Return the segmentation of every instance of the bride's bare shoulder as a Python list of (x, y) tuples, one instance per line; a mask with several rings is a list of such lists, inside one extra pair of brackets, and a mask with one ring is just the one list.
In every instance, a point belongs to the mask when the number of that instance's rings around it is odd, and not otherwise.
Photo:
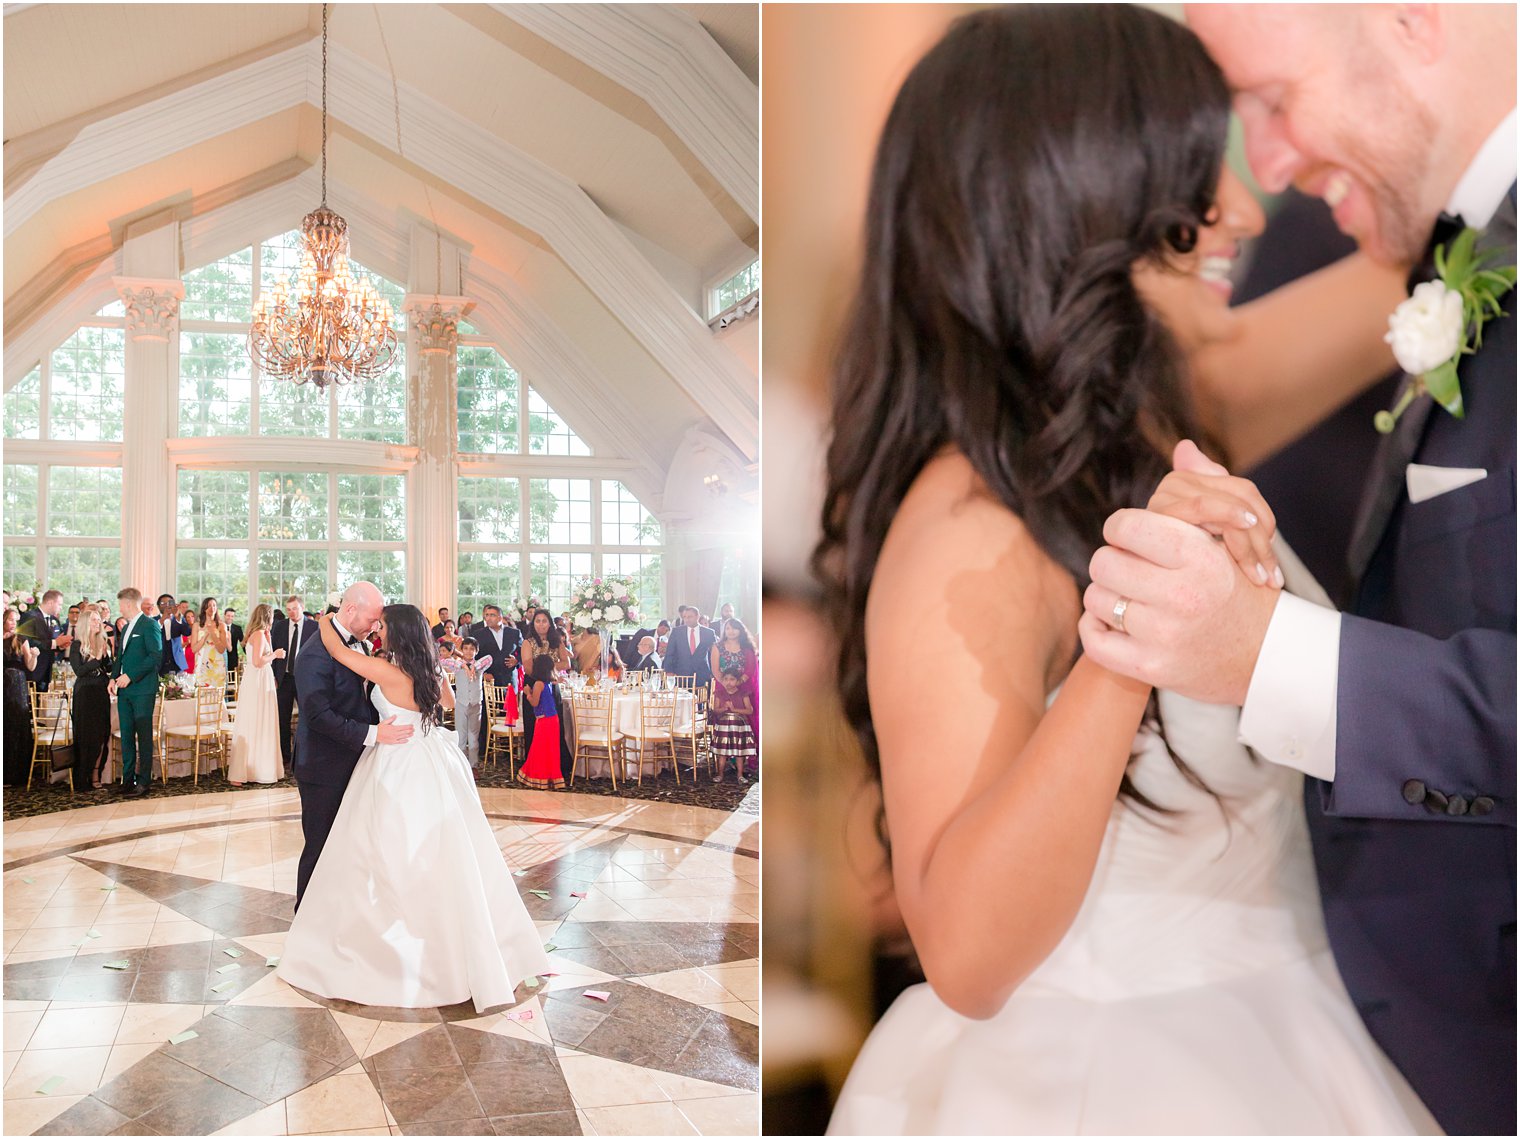
[(1075, 625), (1081, 607), (1071, 575), (1049, 557), (1016, 513), (996, 496), (960, 451), (946, 450), (926, 465), (912, 484), (890, 526), (872, 579), (867, 624), (900, 625), (905, 614), (914, 614), (919, 622), (933, 614), (982, 613), (990, 626), (1012, 622), (1030, 633), (1032, 624), (1044, 631), (1041, 641)]

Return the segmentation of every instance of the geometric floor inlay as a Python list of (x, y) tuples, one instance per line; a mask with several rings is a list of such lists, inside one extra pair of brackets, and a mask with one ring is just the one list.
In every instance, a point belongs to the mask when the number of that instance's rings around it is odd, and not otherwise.
[[(470, 1003), (443, 1009), (383, 1009), (301, 993), (282, 981), (265, 960), (278, 956), (291, 920), (299, 822), (271, 817), (235, 818), (187, 832), (181, 808), (156, 831), (143, 802), (84, 809), (56, 827), (56, 845), (81, 852), (47, 858), (48, 838), (11, 830), (43, 832), (54, 815), (7, 824), (6, 861), (30, 855), (5, 876), (5, 1131), (9, 1134), (756, 1134), (758, 1130), (758, 869), (753, 817), (563, 794), (482, 790), (487, 809), (531, 807), (535, 822), (491, 823), (520, 891), (550, 950), (550, 974), (519, 987), (510, 1006), (479, 1012)], [(242, 796), (274, 816), (295, 803), (279, 789)], [(98, 817), (103, 841), (78, 844)], [(559, 806), (570, 812), (563, 826), (551, 820)]]

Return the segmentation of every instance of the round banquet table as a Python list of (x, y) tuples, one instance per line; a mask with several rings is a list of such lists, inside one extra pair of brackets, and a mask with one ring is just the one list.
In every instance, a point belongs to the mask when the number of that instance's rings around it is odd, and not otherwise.
[[(635, 745), (639, 729), (639, 710), (640, 690), (615, 690), (612, 711), (613, 730), (626, 736), (625, 745), (628, 749), (620, 778), (637, 780), (638, 776), (638, 759)], [(690, 732), (694, 714), (694, 696), (689, 690), (675, 690), (676, 699), (672, 724), (674, 735)], [(610, 774), (608, 760), (604, 757), (591, 756), (586, 763), (590, 778), (607, 778)], [(670, 755), (660, 755), (646, 772), (656, 774), (670, 767)], [(573, 689), (567, 685), (562, 689), (565, 695), (565, 708), (573, 723), (574, 718)]]
[[(159, 732), (173, 727), (194, 727), (197, 701), (193, 698), (164, 700), (161, 696), (157, 702), (161, 724), (155, 732), (154, 747), (154, 778), (159, 777), (164, 763)], [(191, 759), (177, 758), (166, 767), (170, 778), (191, 775)], [(217, 770), (217, 756), (209, 753), (203, 748), (200, 764), (200, 775)], [(111, 702), (111, 732), (119, 736), (120, 729), (117, 704), (114, 698)], [(232, 722), (224, 703), (222, 707), (221, 729), (225, 730), (231, 728)], [(113, 760), (119, 776), (119, 757)], [(223, 749), (231, 745), (224, 738)]]

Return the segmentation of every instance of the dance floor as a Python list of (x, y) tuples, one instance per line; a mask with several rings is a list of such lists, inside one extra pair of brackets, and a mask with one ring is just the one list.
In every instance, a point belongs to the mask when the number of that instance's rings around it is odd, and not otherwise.
[(274, 968), (289, 925), (301, 835), (296, 791), (278, 788), (113, 803), (15, 820), (4, 825), (4, 1133), (9, 1134), (472, 1134), (758, 1134), (758, 790), (735, 812), (577, 794), (482, 788), (483, 806), (550, 952), (554, 975), (518, 989), (516, 1004), (481, 1015), (470, 1005), (433, 1010), (374, 1008), (302, 994), (279, 979)]

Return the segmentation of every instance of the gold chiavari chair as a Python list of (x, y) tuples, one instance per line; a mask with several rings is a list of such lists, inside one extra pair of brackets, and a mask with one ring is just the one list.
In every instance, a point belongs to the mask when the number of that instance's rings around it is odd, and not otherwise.
[[(690, 747), (692, 779), (695, 783), (698, 766), (704, 756), (700, 745), (707, 740), (709, 726), (707, 712), (708, 691), (706, 686), (691, 685), (692, 710), (690, 719), (682, 721), (674, 731), (674, 738)], [(715, 775), (714, 758), (709, 745), (706, 756), (710, 776)]]
[(515, 722), (508, 722), (506, 703), (509, 692), (516, 692), (509, 686), (498, 685), (488, 680), (483, 685), (483, 698), (486, 708), (487, 725), (481, 762), (495, 766), (498, 758), (504, 751), (507, 756), (509, 775), (514, 778), (522, 759), (525, 735), (520, 707)]
[[(30, 688), (33, 737), (33, 746), (26, 785), (29, 790), (36, 767), (40, 764), (45, 768), (43, 783), (47, 784), (51, 776), (53, 751), (73, 745), (72, 725), (69, 709), (69, 699), (66, 691), (46, 691)], [(72, 764), (67, 770), (71, 794), (75, 791)]]
[(677, 696), (675, 692), (642, 691), (635, 696), (638, 701), (638, 732), (634, 739), (637, 752), (637, 781), (641, 787), (646, 761), (657, 758), (661, 752), (668, 753), (678, 786), (680, 782), (680, 770), (675, 748), (674, 724)]
[(214, 755), (218, 771), (225, 767), (226, 750), (223, 734), (223, 692), (217, 687), (199, 687), (195, 693), (196, 711), (194, 723), (190, 725), (164, 728), (161, 760), (165, 780), (171, 751), (178, 753), (190, 752), (194, 784), (198, 786), (199, 767), (201, 756), (206, 753)]
[(573, 757), (569, 783), (573, 786), (577, 770), (582, 758), (586, 758), (586, 777), (590, 779), (590, 760), (594, 753), (601, 752), (607, 756), (614, 791), (617, 786), (619, 765), (625, 762), (626, 735), (615, 730), (612, 720), (614, 694), (610, 691), (593, 690), (572, 693), (572, 705), (574, 716)]

